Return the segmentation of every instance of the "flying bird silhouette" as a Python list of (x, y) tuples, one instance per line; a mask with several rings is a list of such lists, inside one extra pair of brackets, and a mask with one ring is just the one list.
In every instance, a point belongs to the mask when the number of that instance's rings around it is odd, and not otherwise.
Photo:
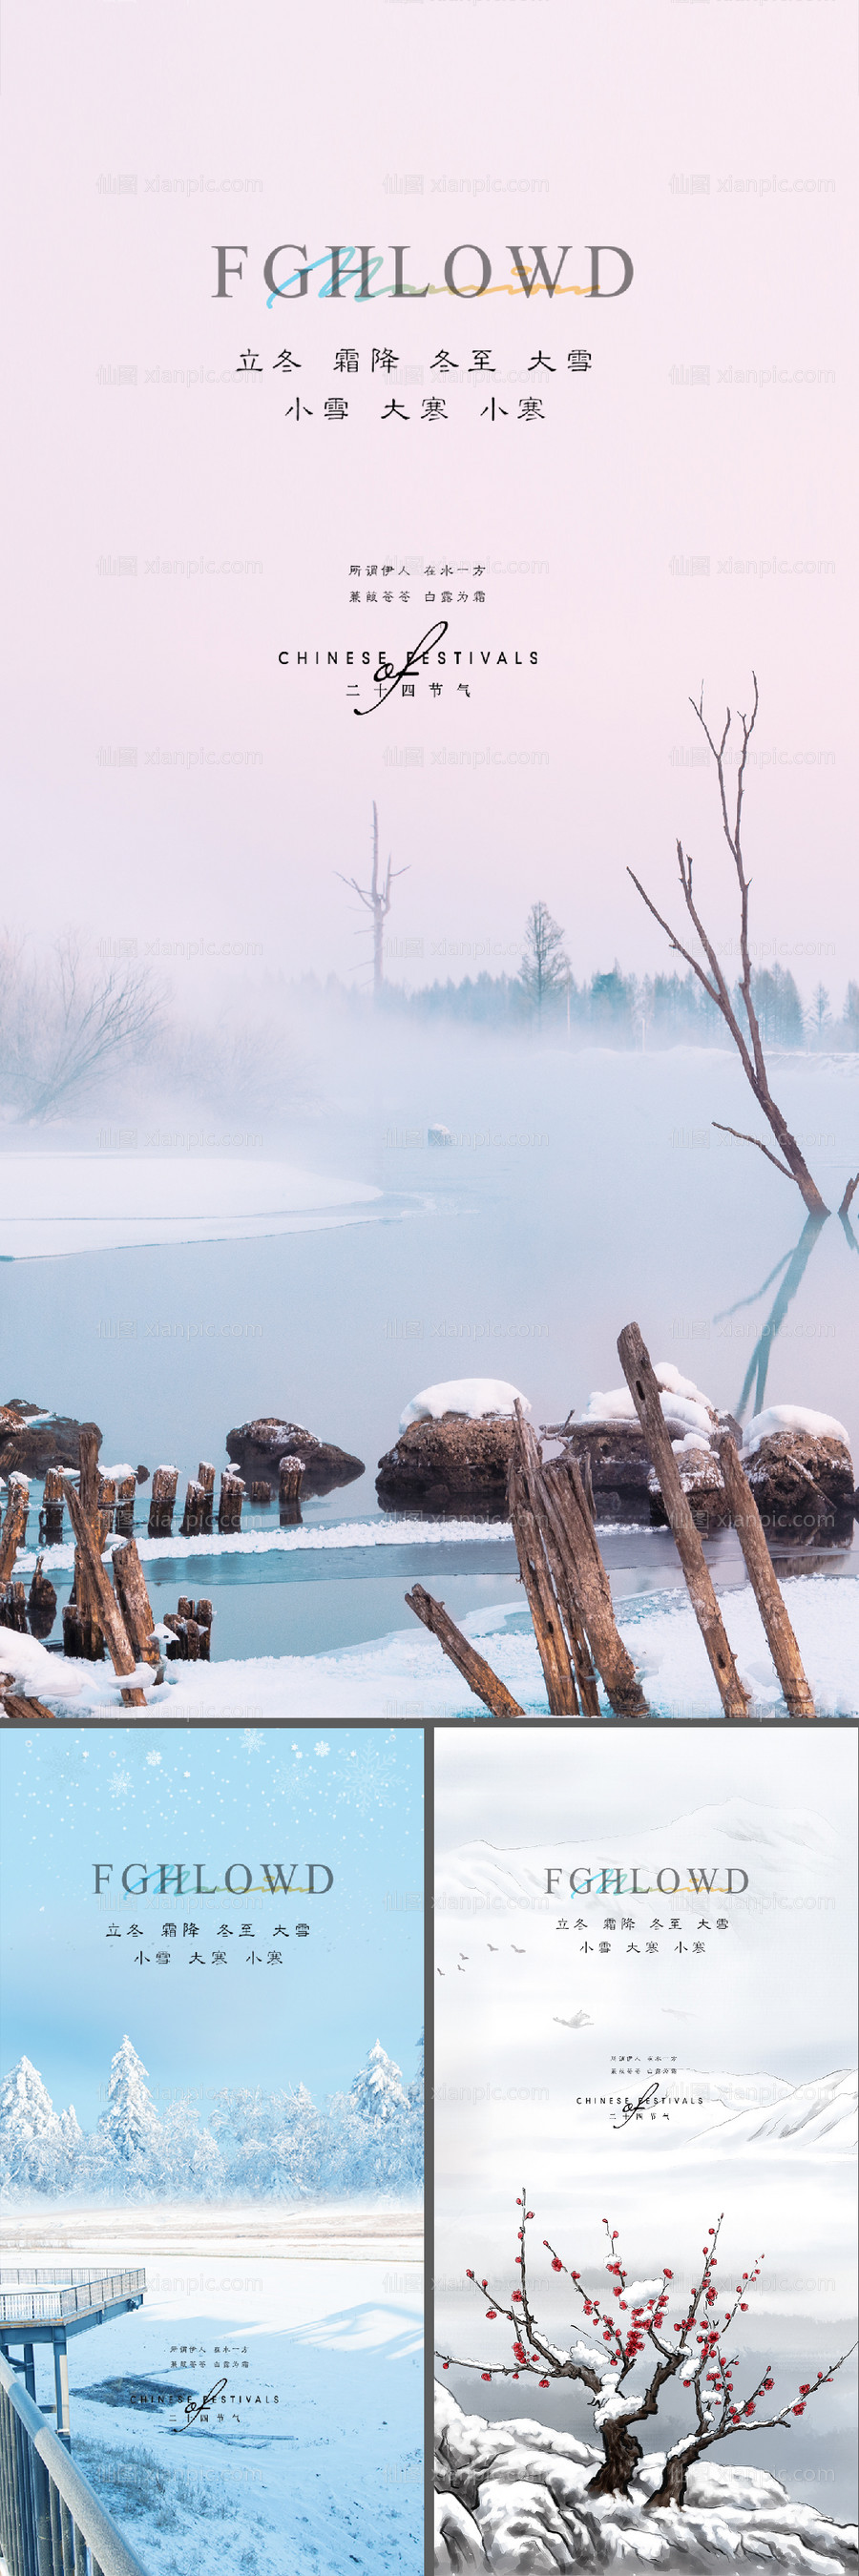
[(458, 1973), (464, 1973), (464, 1968), (457, 1963), (457, 1967)]
[(468, 1959), (470, 1954), (460, 1953), (459, 1957), (464, 1960)]
[(498, 1945), (487, 1944), (489, 1948), (493, 1953), (497, 1954)]
[(562, 2026), (575, 2029), (587, 2026), (593, 2026), (593, 2018), (587, 2012), (582, 2009), (575, 2016), (568, 2018), (561, 2016), (553, 2016), (553, 2020)]
[(511, 1944), (512, 1949), (513, 1948), (517, 1955), (525, 1955), (525, 1951), (524, 1948), (519, 1948), (516, 1944)]
[(443, 1972), (439, 1966), (436, 1972), (441, 1976), (445, 1974), (444, 1970)]

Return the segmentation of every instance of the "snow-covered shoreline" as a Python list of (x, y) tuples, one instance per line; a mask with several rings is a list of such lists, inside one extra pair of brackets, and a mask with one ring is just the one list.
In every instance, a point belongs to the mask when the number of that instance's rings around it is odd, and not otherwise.
[[(165, 1683), (153, 1690), (151, 1668), (139, 1667), (137, 1677), (149, 1694), (141, 1718), (227, 1718), (250, 1724), (264, 1717), (324, 1719), (355, 1716), (416, 1721), (482, 1715), (484, 1710), (439, 1647), (416, 1623), (367, 1644), (308, 1656), (273, 1656), (211, 1664), (169, 1664)], [(654, 1720), (721, 1719), (721, 1704), (687, 1593), (662, 1590), (617, 1603), (618, 1625), (639, 1669)], [(820, 1574), (786, 1578), (782, 1586), (819, 1717), (849, 1717), (859, 1715), (859, 1580)], [(72, 1717), (115, 1717), (121, 1685), (109, 1664), (87, 1665), (51, 1654), (33, 1638), (3, 1631), (2, 1663), (30, 1693)], [(471, 1613), (463, 1627), (531, 1719), (547, 1715), (545, 1687), (530, 1620), (517, 1604), (506, 1603)], [(725, 1618), (741, 1675), (752, 1691), (751, 1716), (776, 1722), (787, 1714), (751, 1587), (735, 1585), (725, 1596)], [(601, 1715), (609, 1717), (608, 1705), (601, 1693)]]

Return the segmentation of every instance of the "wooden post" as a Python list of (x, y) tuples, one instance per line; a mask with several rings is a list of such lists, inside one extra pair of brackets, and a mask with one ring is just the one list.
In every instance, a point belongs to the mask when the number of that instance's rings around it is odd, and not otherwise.
[(49, 1545), (61, 1543), (63, 1536), (63, 1507), (64, 1495), (63, 1472), (58, 1466), (46, 1469), (43, 1491), (43, 1500), (40, 1518), (39, 1536), (42, 1543)]
[[(565, 1614), (569, 1606), (571, 1644), (579, 1656), (583, 1714), (600, 1715), (592, 1664), (596, 1664), (613, 1712), (623, 1717), (647, 1717), (649, 1709), (631, 1658), (617, 1627), (608, 1576), (598, 1546), (584, 1486), (574, 1461), (568, 1458), (543, 1467), (537, 1436), (525, 1421), (517, 1401), (518, 1452), (531, 1497), (532, 1510), (541, 1527)], [(576, 1643), (583, 1629), (590, 1650), (586, 1664)]]
[(25, 1697), (15, 1691), (13, 1675), (0, 1671), (0, 1711), (6, 1719), (30, 1724), (35, 1720), (46, 1720), (56, 1722), (55, 1713), (47, 1708), (41, 1701)]
[(138, 1661), (145, 1661), (154, 1667), (160, 1662), (159, 1644), (154, 1635), (154, 1618), (136, 1542), (132, 1536), (120, 1547), (113, 1550), (112, 1568), (115, 1587), (128, 1635)]
[[(93, 1543), (100, 1555), (99, 1485), (98, 1455), (101, 1436), (96, 1424), (81, 1424), (79, 1435), (79, 1480), (77, 1498)], [(75, 1553), (73, 1600), (80, 1614), (81, 1643), (78, 1651), (89, 1660), (101, 1660), (104, 1655), (104, 1639), (99, 1614), (98, 1597), (89, 1580), (88, 1563), (78, 1543)]]
[(746, 1718), (749, 1695), (739, 1678), (701, 1542), (679, 1474), (653, 1368), (638, 1325), (632, 1322), (621, 1333), (616, 1344), (660, 1489), (688, 1589), (726, 1717)]
[(254, 1505), (265, 1506), (270, 1505), (272, 1488), (270, 1482), (260, 1479), (252, 1481), (250, 1485), (250, 1500)]
[(14, 1581), (0, 1588), (0, 1626), (22, 1634), (27, 1632), (25, 1593), (23, 1583)]
[(242, 1506), (245, 1490), (243, 1480), (234, 1470), (223, 1470), (221, 1477), (221, 1488), (218, 1515), (218, 1528), (221, 1533), (235, 1533), (240, 1531)]
[(201, 1534), (212, 1534), (213, 1524), (213, 1500), (215, 1481), (215, 1466), (209, 1462), (200, 1462), (198, 1468), (198, 1480), (204, 1491), (205, 1497), (201, 1525)]
[(136, 1491), (136, 1477), (133, 1472), (127, 1476), (117, 1480), (114, 1528), (117, 1535), (131, 1537), (133, 1533), (134, 1503)]
[(300, 1524), (302, 1519), (301, 1504), (301, 1486), (304, 1473), (304, 1461), (296, 1455), (289, 1455), (280, 1459), (279, 1466), (279, 1516), (280, 1526)]
[(189, 1479), (187, 1487), (181, 1530), (182, 1535), (187, 1537), (201, 1534), (203, 1528), (204, 1510), (207, 1498), (206, 1488), (199, 1481)]
[(148, 1533), (150, 1537), (172, 1535), (172, 1518), (178, 1480), (178, 1471), (174, 1466), (161, 1465), (153, 1472), (152, 1491), (148, 1523)]
[(716, 1446), (731, 1512), (788, 1711), (792, 1717), (807, 1719), (817, 1716), (793, 1630), (778, 1583), (754, 1495), (745, 1474), (731, 1433), (724, 1429), (716, 1435)]
[(438, 1640), (444, 1651), (462, 1675), (475, 1695), (498, 1717), (521, 1717), (525, 1713), (490, 1667), (469, 1643), (443, 1606), (419, 1584), (405, 1595), (407, 1605)]
[[(133, 1673), (138, 1659), (130, 1642), (118, 1601), (101, 1561), (101, 1556), (78, 1494), (69, 1483), (67, 1490), (68, 1504), (79, 1555), (93, 1599), (97, 1602), (100, 1623), (115, 1670), (120, 1677)], [(145, 1695), (137, 1685), (122, 1690), (123, 1703), (130, 1707), (146, 1707)]]
[(114, 1478), (100, 1475), (98, 1481), (98, 1502), (101, 1549), (105, 1547), (108, 1537), (112, 1534), (116, 1501), (116, 1482)]
[(193, 1614), (198, 1625), (200, 1638), (199, 1652), (202, 1660), (210, 1661), (211, 1631), (213, 1616), (213, 1608), (211, 1600), (203, 1598), (196, 1602)]
[(569, 1656), (562, 1619), (546, 1561), (540, 1524), (531, 1506), (521, 1442), (517, 1447), (515, 1437), (510, 1457), (508, 1484), (510, 1514), (522, 1580), (525, 1588), (546, 1685), (550, 1714), (579, 1715), (579, 1700)]
[(28, 1600), (28, 1615), (31, 1634), (39, 1639), (44, 1639), (51, 1633), (57, 1609), (57, 1595), (54, 1585), (43, 1575), (41, 1554), (39, 1555), (31, 1582)]
[(0, 1585), (5, 1585), (10, 1578), (18, 1549), (23, 1540), (28, 1515), (29, 1489), (28, 1480), (15, 1473), (10, 1477), (5, 1516), (0, 1534)]

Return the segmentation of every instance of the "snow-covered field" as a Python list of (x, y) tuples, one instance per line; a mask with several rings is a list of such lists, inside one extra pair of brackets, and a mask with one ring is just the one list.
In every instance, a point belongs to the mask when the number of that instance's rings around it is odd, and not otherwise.
[(465, 2576), (465, 2571), (496, 2570), (499, 2576), (559, 2576), (560, 2570), (622, 2562), (628, 2567), (675, 2569), (714, 2568), (728, 2560), (801, 2568), (810, 2576), (845, 2576), (856, 2568), (857, 2530), (831, 2523), (811, 2506), (793, 2501), (779, 2480), (750, 2464), (722, 2466), (706, 2458), (690, 2472), (687, 2504), (647, 2516), (643, 2507), (659, 2482), (665, 2454), (650, 2454), (631, 2483), (629, 2499), (588, 2497), (584, 2491), (603, 2454), (587, 2444), (526, 2417), (492, 2423), (462, 2411), (446, 2388), (437, 2389), (438, 2474), (436, 2576)]
[[(262, 1657), (216, 1665), (168, 1665), (168, 1681), (151, 1695), (149, 1705), (174, 1717), (290, 1717), (327, 1720), (350, 1716), (412, 1719), (475, 1716), (482, 1708), (437, 1644), (414, 1621), (413, 1627), (357, 1647), (311, 1656)], [(722, 1708), (687, 1593), (662, 1592), (637, 1597), (618, 1606), (619, 1627), (640, 1670), (654, 1719), (720, 1718)], [(819, 1716), (848, 1717), (859, 1715), (859, 1580), (818, 1575), (786, 1578), (782, 1588)], [(119, 1687), (109, 1665), (86, 1666), (50, 1654), (34, 1640), (8, 1631), (2, 1641), (3, 1668), (50, 1705), (81, 1715), (111, 1715), (119, 1701)], [(526, 1716), (546, 1716), (548, 1703), (530, 1620), (516, 1605), (475, 1611), (464, 1623), (467, 1632), (522, 1706)], [(725, 1597), (725, 1619), (741, 1675), (752, 1688), (752, 1715), (767, 1720), (787, 1715), (751, 1588), (731, 1588)], [(151, 1686), (151, 1673), (145, 1667), (138, 1677)]]
[[(146, 2268), (143, 2308), (72, 2339), (69, 2352), (73, 2454), (153, 2576), (244, 2576), (347, 2575), (352, 2568), (417, 2576), (422, 2562), (421, 2220), (416, 2211), (348, 2203), (299, 2208), (118, 2208), (3, 2217), (3, 2261), (19, 2267), (102, 2261)], [(205, 2422), (186, 2423), (186, 2399), (197, 2402), (222, 2382)], [(39, 2398), (53, 2398), (50, 2355), (37, 2358)]]
[(383, 1195), (375, 1185), (317, 1175), (292, 1165), (228, 1157), (14, 1152), (3, 1157), (3, 1207), (0, 1219), (0, 1258), (21, 1259), (142, 1246), (235, 1240), (292, 1231), (307, 1225), (361, 1221)]

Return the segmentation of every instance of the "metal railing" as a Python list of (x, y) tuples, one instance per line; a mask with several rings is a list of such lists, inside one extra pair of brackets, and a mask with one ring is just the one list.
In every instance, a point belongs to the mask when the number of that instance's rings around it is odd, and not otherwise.
[(0, 2356), (0, 2544), (9, 2576), (149, 2576), (142, 2563), (122, 2536), (60, 2440), (49, 2428), (9, 2364)]
[(50, 2322), (73, 2318), (143, 2292), (145, 2285), (145, 2271), (126, 2270), (119, 2272), (79, 2273), (73, 2281), (67, 2275), (52, 2282), (50, 2274), (32, 2275), (29, 2287), (8, 2288), (6, 2284), (10, 2276), (4, 2272), (0, 2279), (0, 2325), (30, 2321)]

